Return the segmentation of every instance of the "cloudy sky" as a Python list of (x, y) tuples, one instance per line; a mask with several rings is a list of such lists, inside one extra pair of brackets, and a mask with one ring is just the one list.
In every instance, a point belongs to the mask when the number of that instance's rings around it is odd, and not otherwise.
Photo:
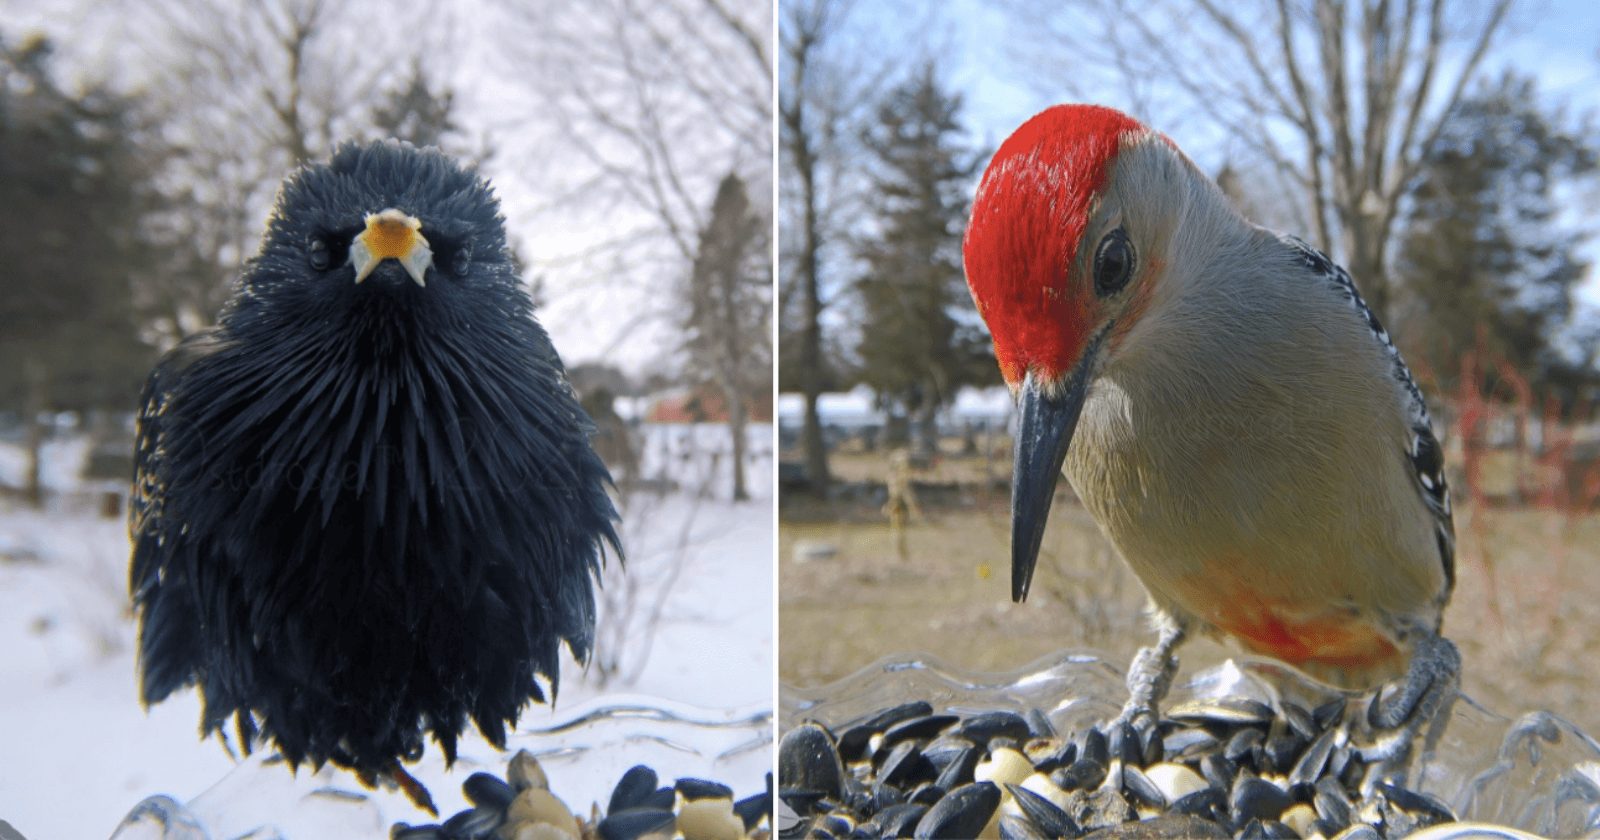
[[(542, 278), (546, 304), (539, 314), (568, 363), (603, 360), (635, 372), (672, 371), (681, 337), (672, 294), (688, 269), (682, 256), (648, 235), (656, 219), (609, 191), (592, 187), (596, 157), (616, 159), (629, 153), (603, 136), (575, 145), (540, 101), (540, 87), (564, 72), (604, 88), (609, 77), (575, 62), (549, 69), (539, 62), (597, 47), (594, 39), (560, 37), (540, 29), (539, 23), (586, 25), (572, 5), (558, 0), (509, 3), (492, 0), (450, 0), (429, 5), (426, 33), (395, 32), (397, 20), (374, 21), (372, 27), (331, 33), (353, 50), (363, 49), (362, 38), (415, 37), (415, 44), (437, 45), (444, 58), (434, 70), (456, 90), (459, 120), (468, 134), (492, 140), (496, 152), (484, 169), (501, 198), (510, 234), (527, 263), (526, 274)], [(57, 45), (58, 71), (70, 82), (100, 78), (136, 91), (161, 69), (160, 21), (150, 14), (150, 0), (0, 0), (0, 35), (14, 41), (33, 31), (45, 32)], [(760, 149), (729, 149), (728, 131), (715, 116), (686, 112), (671, 130), (683, 193), (709, 208), (717, 183), (731, 167), (746, 176), (757, 205), (770, 206), (771, 162), (770, 127), (763, 117)], [(772, 8), (768, 0), (730, 0), (724, 5), (759, 32), (771, 32)], [(671, 14), (670, 4), (639, 5), (631, 14)], [(549, 51), (530, 49), (542, 36), (558, 42)], [(770, 99), (770, 70), (758, 80), (764, 99)], [(708, 23), (705, 38), (731, 42)], [(622, 250), (599, 247), (620, 239), (634, 243)], [(691, 16), (664, 29), (698, 24)], [(592, 6), (632, 9), (622, 2)], [(673, 97), (665, 88), (650, 95)], [(748, 62), (735, 68), (749, 73)]]

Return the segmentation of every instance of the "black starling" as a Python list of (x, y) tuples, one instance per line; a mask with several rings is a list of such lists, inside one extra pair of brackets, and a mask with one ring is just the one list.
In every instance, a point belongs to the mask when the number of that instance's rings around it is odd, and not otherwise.
[(450, 762), (468, 718), (498, 747), (526, 702), (545, 699), (535, 674), (557, 687), (560, 642), (584, 662), (593, 641), (594, 585), (606, 544), (618, 548), (607, 470), (588, 444), (588, 424), (517, 274), (495, 198), (486, 182), (440, 153), (391, 141), (339, 147), (328, 164), (303, 167), (284, 183), (261, 247), (213, 327), (184, 341), (162, 359), (146, 383), (138, 432), (130, 587), (140, 620), (141, 696), (147, 705), (193, 683), (203, 694), (202, 734), (221, 731), (232, 716), (245, 751), (258, 738), (275, 746), (289, 762), (333, 763), (353, 769), (366, 781), (394, 778), (421, 804), (427, 796), (398, 763), (421, 756), (425, 731), (432, 733)]

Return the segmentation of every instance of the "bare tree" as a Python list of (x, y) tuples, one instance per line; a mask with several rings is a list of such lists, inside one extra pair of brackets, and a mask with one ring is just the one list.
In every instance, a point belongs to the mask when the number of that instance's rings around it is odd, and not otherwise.
[[(608, 312), (608, 327), (621, 340), (639, 335), (640, 328), (683, 325), (689, 313), (672, 280), (692, 274), (721, 180), (731, 172), (747, 185), (760, 228), (770, 228), (771, 162), (771, 4), (760, 0), (595, 0), (583, 4), (550, 0), (504, 0), (494, 8), (502, 75), (518, 81), (498, 99), (501, 136), (516, 136), (518, 167), (501, 175), (520, 179), (545, 201), (531, 213), (552, 228), (576, 231), (576, 246), (540, 253), (540, 263), (569, 288), (589, 290), (603, 284), (656, 292), (632, 312)], [(597, 684), (633, 681), (646, 664), (658, 626), (671, 619), (669, 595), (695, 556), (709, 476), (685, 493), (665, 491), (678, 477), (659, 464), (652, 476), (629, 476), (621, 503), (628, 571), (602, 589), (593, 674)], [(747, 353), (760, 353), (770, 326), (735, 336)], [(770, 247), (752, 253), (758, 272), (771, 275)], [(768, 388), (770, 364), (746, 385)], [(680, 339), (654, 361), (683, 345)]]
[(878, 55), (857, 49), (849, 20), (854, 10), (850, 0), (781, 0), (779, 85), (780, 181), (784, 263), (780, 266), (779, 313), (793, 313), (793, 318), (780, 318), (780, 365), (783, 389), (795, 388), (805, 396), (805, 413), (801, 439), (807, 480), (816, 494), (824, 494), (830, 482), (826, 445), (817, 406), (820, 395), (830, 383), (823, 322), (829, 298), (829, 262), (848, 260), (849, 228), (864, 209), (860, 201), (863, 182), (860, 159), (860, 128), (889, 69)]
[[(1323, 248), (1337, 254), (1358, 279), (1369, 304), (1382, 313), (1391, 299), (1389, 260), (1404, 197), (1415, 184), (1420, 168), (1508, 15), (1510, 0), (1477, 3), (1443, 0), (1257, 0), (1253, 2), (1092, 0), (1067, 12), (1049, 0), (1010, 0), (1021, 41), (1032, 47), (1019, 52), (1035, 79), (1078, 80), (1078, 94), (1108, 82), (1118, 86), (1141, 115), (1169, 128), (1173, 117), (1196, 117), (1270, 166), (1300, 192), (1313, 234)], [(1156, 113), (1165, 103), (1177, 103), (1181, 115)]]
[(622, 540), (628, 551), (626, 574), (611, 576), (598, 592), (598, 616), (592, 668), (589, 678), (597, 688), (635, 683), (650, 662), (660, 630), (668, 624), (717, 620), (699, 610), (700, 605), (673, 598), (681, 581), (694, 578), (697, 565), (703, 563), (708, 544), (726, 536), (732, 522), (707, 509), (712, 484), (720, 477), (717, 454), (703, 448), (701, 437), (681, 429), (656, 428), (636, 441), (642, 449), (640, 467), (648, 472), (624, 484), (618, 503), (622, 521)]
[(799, 347), (793, 363), (784, 366), (794, 371), (805, 399), (802, 439), (806, 478), (815, 493), (824, 494), (830, 482), (826, 448), (817, 404), (823, 389), (823, 363), (820, 322), (822, 307), (820, 273), (822, 241), (819, 184), (819, 149), (832, 121), (824, 119), (821, 127), (812, 112), (820, 106), (813, 81), (815, 55), (836, 22), (837, 4), (819, 0), (811, 3), (790, 2), (783, 5), (784, 21), (781, 29), (784, 71), (780, 100), (783, 163), (797, 185), (799, 196), (790, 196), (785, 188), (782, 207), (798, 207), (801, 242), (791, 252), (798, 254), (798, 266), (786, 288), (798, 288), (802, 301)]
[[(668, 603), (684, 573), (693, 563), (701, 542), (696, 533), (705, 493), (669, 494), (637, 487), (622, 497), (623, 540), (630, 550), (627, 572), (600, 589), (592, 674), (593, 685), (602, 689), (616, 682), (627, 685), (636, 681), (650, 660), (656, 637), (664, 623), (680, 616), (669, 616)], [(660, 527), (662, 522), (671, 522), (675, 531)]]
[[(709, 219), (705, 199), (730, 169), (746, 181), (753, 195), (768, 196), (771, 188), (771, 7), (757, 0), (607, 0), (578, 4), (543, 0), (531, 3), (506, 1), (498, 11), (506, 71), (526, 83), (526, 90), (508, 93), (503, 118), (529, 146), (520, 177), (532, 177), (548, 202), (542, 212), (563, 222), (578, 216), (609, 235), (575, 253), (546, 258), (565, 271), (647, 287), (694, 262), (698, 235)], [(677, 323), (678, 314), (658, 310), (648, 315)], [(756, 201), (763, 213), (769, 202)], [(545, 170), (529, 172), (543, 162)]]
[[(707, 234), (715, 223), (707, 199), (730, 175), (761, 199), (744, 204), (753, 216), (737, 223), (739, 242), (717, 242), (715, 247), (736, 255), (735, 275), (771, 276), (770, 242), (760, 233), (770, 227), (771, 162), (771, 7), (757, 0), (613, 0), (576, 4), (546, 1), (503, 5), (502, 41), (512, 72), (528, 82), (525, 100), (511, 100), (511, 122), (541, 153), (526, 158), (547, 161), (550, 170), (534, 174), (550, 201), (544, 212), (562, 224), (584, 217), (588, 229), (609, 231), (609, 235), (573, 254), (557, 256), (556, 267), (583, 283), (585, 276), (646, 288), (660, 287), (662, 276), (705, 278)], [(720, 329), (730, 322), (707, 315), (704, 296), (667, 294), (648, 299), (634, 322), (688, 327), (682, 346), (693, 368), (686, 378), (718, 384), (725, 393), (734, 429), (734, 458), (739, 462), (744, 445), (742, 412), (749, 392), (770, 389), (770, 363), (754, 371), (740, 360), (770, 359), (770, 295), (756, 324), (746, 323), (749, 295), (723, 298), (740, 322), (735, 330)], [(744, 497), (742, 461), (734, 465), (735, 497)], [(619, 338), (638, 334), (629, 327), (618, 331)]]

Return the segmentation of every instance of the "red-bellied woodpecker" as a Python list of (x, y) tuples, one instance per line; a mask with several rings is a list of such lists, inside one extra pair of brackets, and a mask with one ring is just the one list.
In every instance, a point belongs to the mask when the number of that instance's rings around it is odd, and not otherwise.
[(965, 242), (965, 269), (978, 310), (990, 328), (1001, 372), (1020, 400), (1012, 499), (1013, 598), (1027, 594), (1058, 475), (1064, 471), (1084, 505), (1147, 589), (1161, 636), (1133, 662), (1124, 722), (1151, 719), (1178, 666), (1172, 653), (1188, 632), (1229, 638), (1344, 690), (1368, 690), (1398, 679), (1401, 687), (1370, 709), (1370, 724), (1387, 734), (1368, 753), (1388, 764), (1405, 760), (1416, 733), (1456, 691), (1460, 656), (1438, 631), (1453, 584), (1453, 527), (1440, 450), (1422, 398), (1391, 340), (1343, 270), (1305, 243), (1252, 225), (1171, 141), (1117, 110), (1068, 104), (1048, 109), (1025, 123), (999, 148), (978, 189)]

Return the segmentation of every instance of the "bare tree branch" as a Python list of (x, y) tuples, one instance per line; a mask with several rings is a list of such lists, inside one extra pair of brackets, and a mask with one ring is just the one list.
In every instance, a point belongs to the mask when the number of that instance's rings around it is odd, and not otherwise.
[[(141, 304), (154, 315), (153, 333), (168, 344), (209, 323), (246, 257), (253, 251), (279, 182), (296, 164), (329, 154), (337, 141), (366, 135), (373, 106), (396, 80), (396, 68), (409, 66), (423, 54), (443, 54), (429, 33), (417, 36), (419, 18), (392, 12), (374, 16), (370, 0), (336, 4), (321, 0), (269, 0), (241, 5), (223, 0), (154, 0), (147, 8), (151, 37), (139, 39), (153, 120), (162, 126), (161, 139), (165, 152), (155, 179), (177, 209), (151, 219), (152, 234), (166, 244), (173, 261), (164, 274), (141, 279)], [(417, 50), (415, 55), (373, 47), (385, 43)]]
[[(697, 238), (718, 179), (734, 168), (762, 193), (770, 188), (770, 56), (759, 34), (770, 28), (769, 7), (704, 0), (641, 3), (636, 0), (605, 0), (583, 5), (505, 3), (501, 10), (508, 33), (508, 68), (531, 85), (531, 99), (516, 104), (520, 128), (547, 147), (547, 154), (567, 160), (577, 157), (587, 169), (548, 173), (546, 180), (558, 186), (577, 178), (592, 187), (561, 212), (589, 212), (602, 204), (630, 208), (648, 217), (657, 233), (657, 243), (629, 240), (628, 247), (662, 248), (662, 258), (684, 267), (694, 260)], [(654, 282), (654, 277), (640, 276), (637, 283)]]
[[(1233, 144), (1242, 144), (1301, 190), (1320, 245), (1342, 259), (1361, 281), (1369, 303), (1381, 311), (1389, 298), (1388, 256), (1395, 223), (1422, 160), (1432, 150), (1444, 121), (1456, 107), (1509, 13), (1509, 0), (1266, 0), (1234, 4), (1197, 0), (1194, 6), (1167, 1), (1134, 9), (1121, 0), (1092, 0), (1065, 10), (1043, 0), (1009, 0), (1023, 48), (1016, 51), (1033, 75), (1045, 78), (1089, 72), (1123, 90), (1127, 101), (1142, 109), (1177, 109), (1198, 115)], [(1263, 44), (1258, 32), (1272, 28), (1274, 46)], [(1072, 56), (1072, 67), (1049, 68), (1063, 56)]]

